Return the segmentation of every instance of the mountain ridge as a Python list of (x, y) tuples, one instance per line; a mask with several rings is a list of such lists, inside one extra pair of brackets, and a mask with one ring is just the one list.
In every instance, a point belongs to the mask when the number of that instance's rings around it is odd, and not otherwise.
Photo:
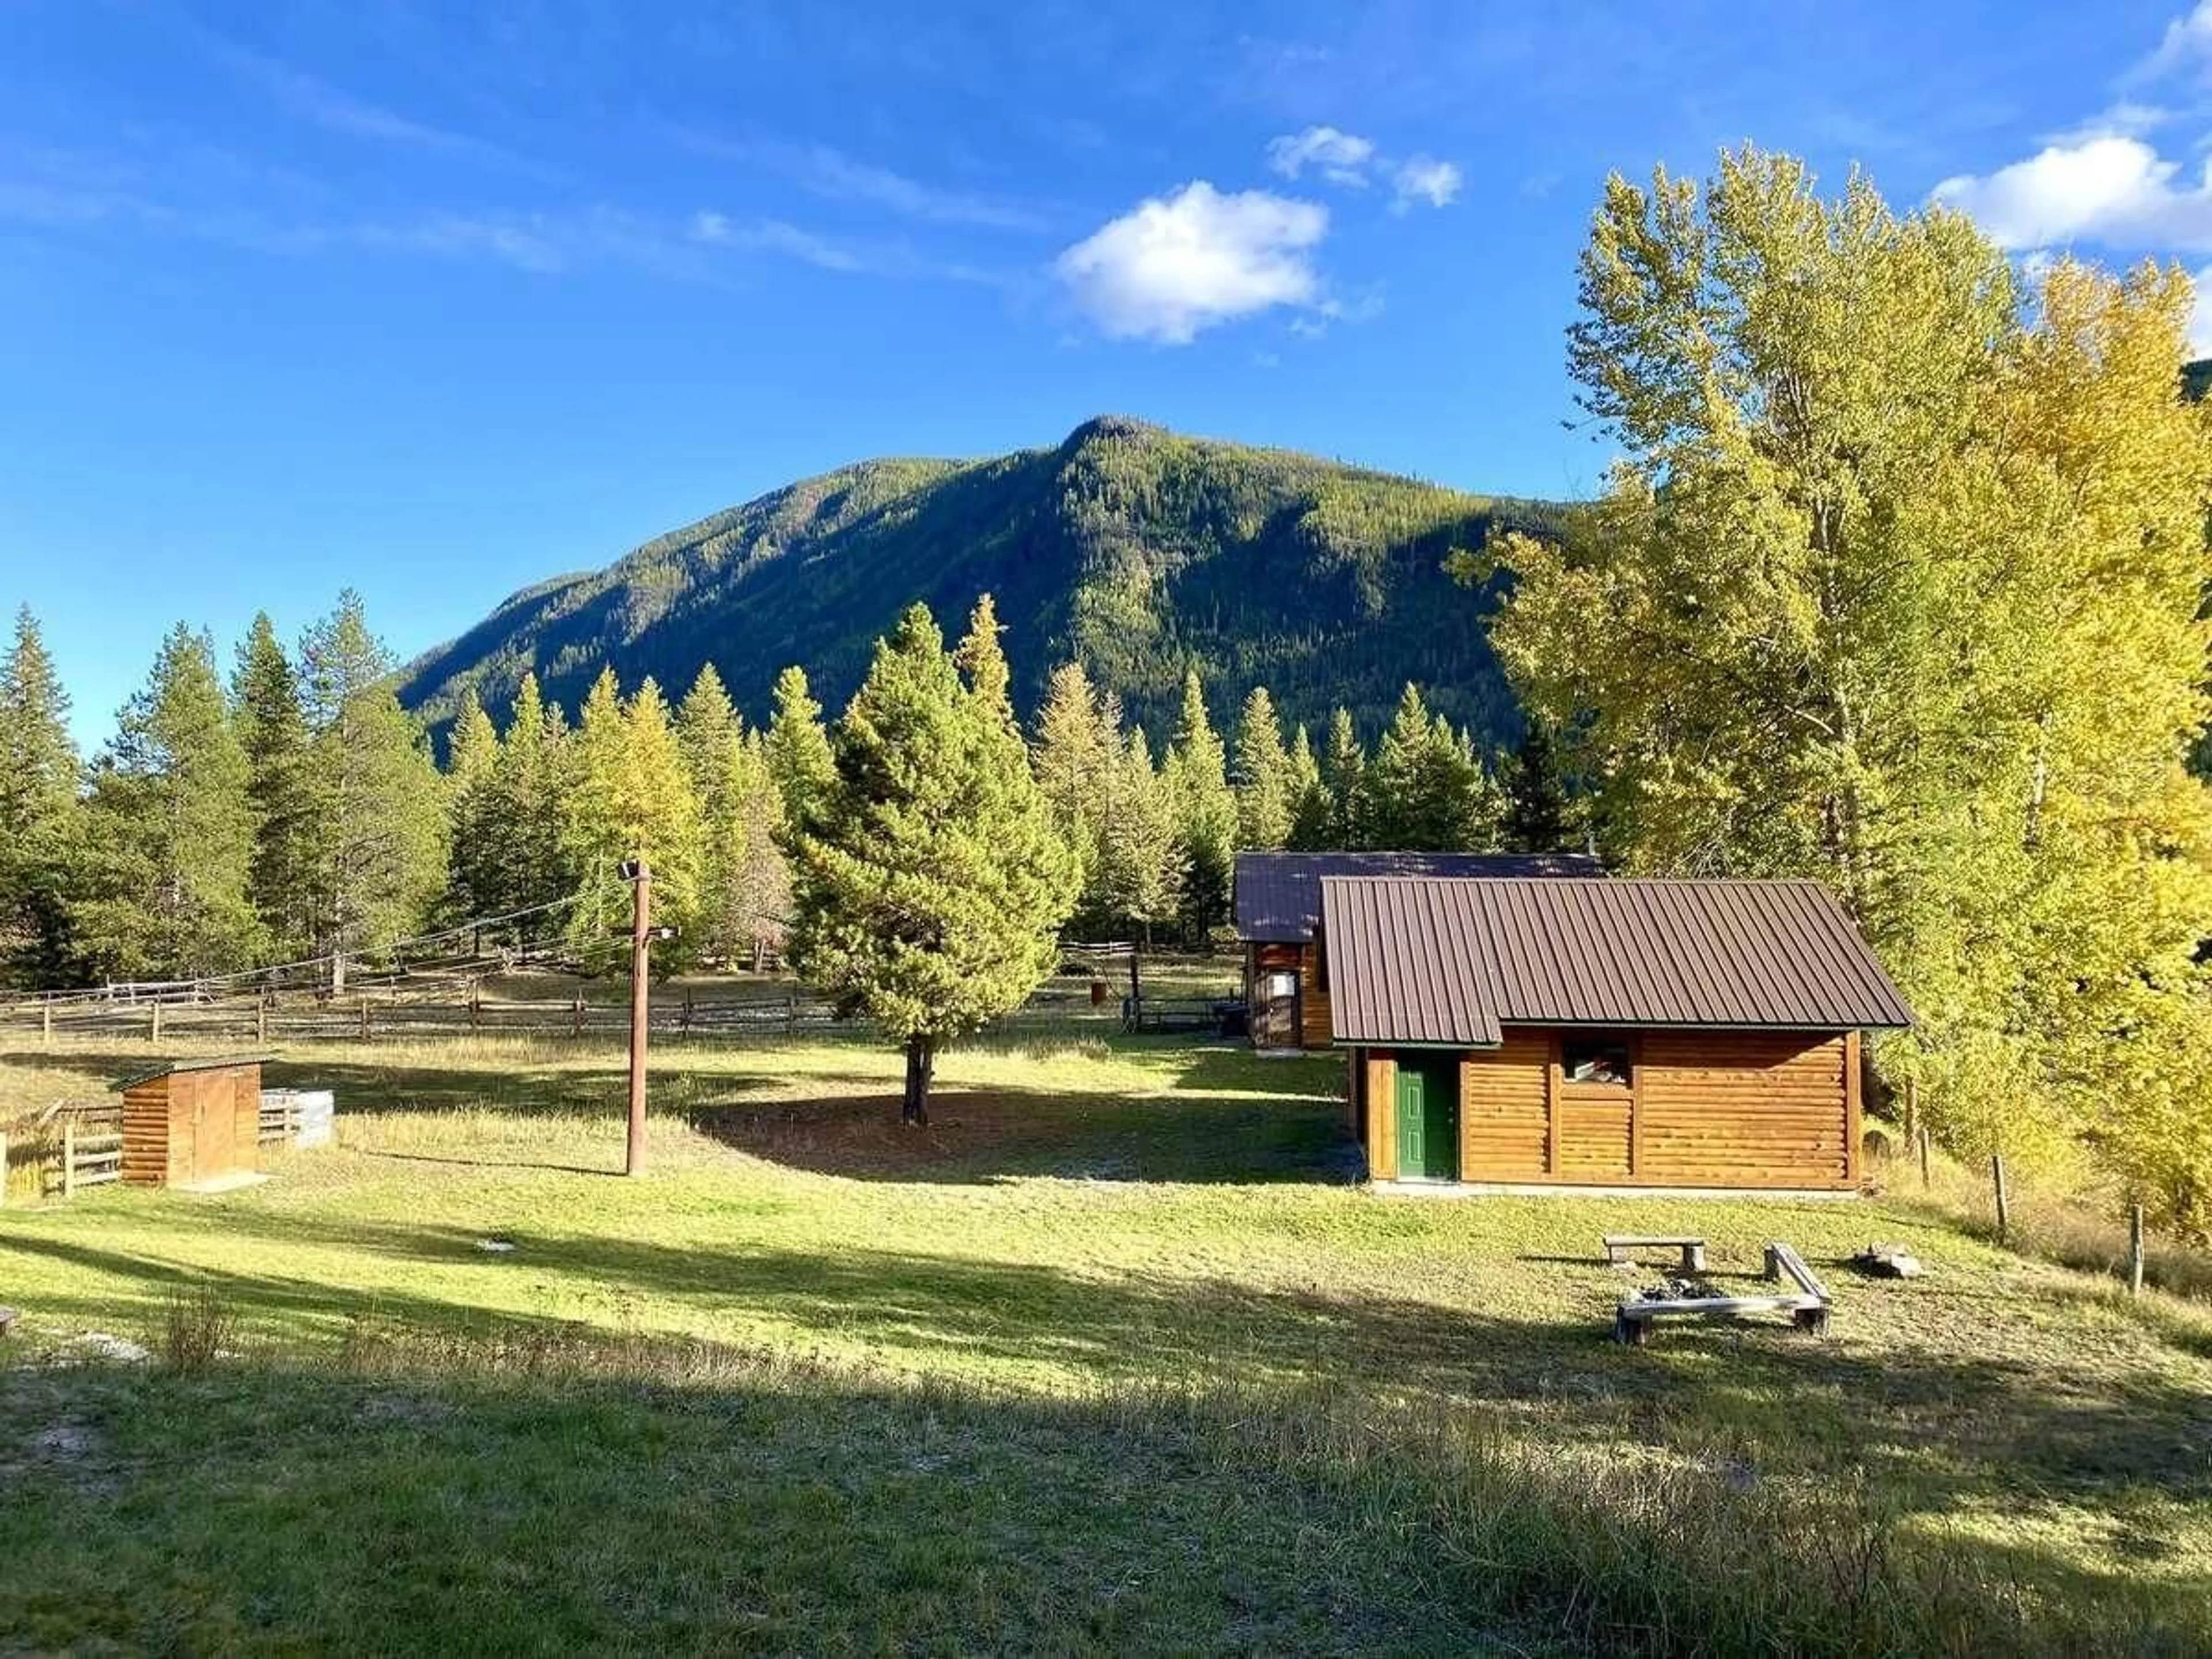
[(470, 688), (500, 717), (526, 666), (537, 672), (548, 697), (574, 709), (601, 666), (611, 663), (627, 689), (651, 673), (674, 698), (710, 660), (750, 717), (764, 717), (769, 685), (784, 665), (800, 663), (825, 706), (839, 707), (864, 672), (872, 642), (909, 601), (923, 599), (954, 633), (979, 592), (996, 596), (1018, 702), (1033, 706), (1054, 664), (1075, 655), (1157, 736), (1171, 716), (1186, 667), (1200, 670), (1217, 718), (1226, 720), (1253, 683), (1267, 684), (1288, 717), (1317, 722), (1340, 701), (1373, 730), (1408, 678), (1421, 682), (1439, 709), (1493, 741), (1509, 740), (1518, 718), (1481, 626), (1486, 601), (1453, 585), (1443, 561), (1508, 524), (1542, 529), (1557, 520), (1554, 503), (1486, 496), (1291, 451), (1186, 436), (1127, 416), (1102, 415), (1082, 422), (1057, 444), (969, 460), (908, 456), (866, 459), (786, 484), (646, 541), (600, 569), (554, 577), (515, 591), (468, 630), (407, 664), (399, 678), (401, 700), (442, 728)]

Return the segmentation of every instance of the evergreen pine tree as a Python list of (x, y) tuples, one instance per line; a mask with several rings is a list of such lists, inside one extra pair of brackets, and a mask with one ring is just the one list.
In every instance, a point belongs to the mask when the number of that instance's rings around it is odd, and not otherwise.
[(794, 821), (807, 799), (827, 786), (832, 768), (830, 745), (823, 726), (821, 706), (812, 698), (805, 671), (795, 665), (784, 668), (775, 684), (772, 716), (768, 732), (766, 754), (787, 821)]
[(1370, 832), (1376, 846), (1394, 850), (1482, 851), (1492, 840), (1497, 811), (1494, 791), (1469, 739), (1430, 713), (1417, 687), (1409, 683), (1364, 779)]
[(1504, 769), (1500, 781), (1505, 801), (1502, 833), (1507, 849), (1517, 852), (1543, 854), (1580, 849), (1570, 824), (1570, 805), (1547, 720), (1532, 714), (1524, 720), (1522, 736)]
[(69, 963), (68, 872), (77, 854), (79, 761), (68, 726), (69, 702), (34, 619), (26, 606), (18, 611), (11, 646), (0, 662), (0, 982), (50, 988), (66, 978)]
[[(1018, 1006), (1055, 963), (1058, 929), (1074, 902), (1077, 869), (1031, 775), (1026, 750), (987, 682), (981, 694), (963, 679), (927, 608), (916, 604), (878, 646), (868, 677), (834, 730), (832, 771), (823, 788), (803, 791), (787, 840), (795, 895), (789, 954), (799, 975), (830, 998), (841, 1017), (865, 1015), (906, 1050), (905, 1121), (926, 1124), (928, 1091), (939, 1047)], [(986, 660), (989, 640), (972, 633), (961, 652), (968, 661)]]
[(418, 724), (399, 707), (391, 683), (392, 660), (368, 629), (361, 597), (347, 589), (332, 614), (309, 629), (300, 647), (300, 686), (309, 733), (310, 855), (314, 953), (332, 957), (331, 988), (342, 990), (348, 957), (380, 947), (414, 929), (442, 885), (447, 830), (444, 787)]
[(1291, 816), (1287, 846), (1297, 850), (1327, 850), (1332, 848), (1333, 799), (1321, 772), (1307, 727), (1301, 722), (1296, 728), (1290, 755)]
[(315, 811), (307, 733), (296, 674), (265, 612), (258, 613), (238, 653), (231, 685), (234, 716), (248, 765), (248, 797), (252, 809), (254, 846), (249, 890), (270, 952), (280, 960), (299, 957), (311, 948), (313, 920), (313, 845)]
[(684, 957), (732, 963), (743, 959), (758, 963), (763, 946), (775, 937), (788, 885), (770, 835), (777, 815), (775, 796), (762, 744), (744, 726), (711, 663), (703, 667), (679, 710), (678, 729), (685, 762), (698, 790), (702, 822), (702, 872), (697, 936)]
[(234, 970), (254, 958), (260, 933), (248, 890), (254, 841), (247, 762), (225, 702), (210, 639), (179, 623), (165, 640), (146, 686), (130, 699), (118, 717), (118, 734), (96, 765), (85, 821), (85, 864), (73, 921), (79, 948), (94, 973), (114, 978), (187, 978)]
[(1108, 782), (1110, 803), (1101, 846), (1100, 903), (1104, 918), (1149, 946), (1155, 929), (1182, 913), (1188, 858), (1164, 781), (1156, 773), (1144, 732), (1133, 729), (1117, 750)]
[(1267, 688), (1256, 684), (1248, 695), (1242, 710), (1237, 734), (1233, 779), (1238, 813), (1240, 849), (1279, 850), (1289, 839), (1295, 802), (1291, 755), (1285, 747), (1279, 719)]
[(1079, 861), (1082, 888), (1078, 913), (1087, 927), (1103, 917), (1102, 848), (1107, 824), (1109, 775), (1120, 751), (1120, 732), (1106, 727), (1103, 707), (1080, 661), (1069, 661), (1053, 672), (1038, 718), (1032, 761), (1038, 785)]
[(1238, 826), (1237, 800), (1227, 781), (1225, 750), (1210, 720), (1199, 676), (1195, 669), (1187, 672), (1179, 725), (1162, 773), (1176, 815), (1186, 868), (1183, 898), (1186, 927), (1194, 939), (1200, 939), (1225, 916)]
[(511, 908), (506, 877), (499, 785), (501, 744), (498, 733), (471, 688), (465, 691), (450, 738), (447, 791), (450, 850), (445, 909), (453, 923), (502, 914)]
[(1356, 850), (1375, 847), (1367, 822), (1366, 757), (1350, 712), (1340, 705), (1332, 714), (1326, 746), (1321, 762), (1322, 778), (1329, 796), (1328, 847), (1334, 850)]
[[(535, 674), (523, 673), (500, 746), (493, 787), (494, 811), (483, 827), (490, 877), (501, 914), (555, 902), (575, 890), (562, 840), (568, 734), (558, 707), (544, 704)], [(546, 918), (531, 917), (516, 925), (521, 938), (537, 938), (558, 924)]]

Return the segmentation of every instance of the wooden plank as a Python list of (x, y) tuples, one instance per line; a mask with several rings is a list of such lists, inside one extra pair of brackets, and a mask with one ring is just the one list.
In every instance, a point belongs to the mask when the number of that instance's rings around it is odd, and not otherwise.
[(1848, 1032), (1844, 1039), (1844, 1078), (1845, 1094), (1845, 1178), (1856, 1186), (1862, 1179), (1863, 1136), (1863, 1098), (1862, 1036), (1857, 1030)]
[(1546, 1113), (1547, 1130), (1547, 1172), (1556, 1178), (1563, 1173), (1560, 1101), (1562, 1076), (1561, 1039), (1559, 1032), (1549, 1033), (1546, 1076)]
[(1397, 1178), (1395, 1091), (1395, 1062), (1390, 1056), (1370, 1053), (1368, 1060), (1367, 1091), (1368, 1158), (1370, 1179), (1382, 1182)]

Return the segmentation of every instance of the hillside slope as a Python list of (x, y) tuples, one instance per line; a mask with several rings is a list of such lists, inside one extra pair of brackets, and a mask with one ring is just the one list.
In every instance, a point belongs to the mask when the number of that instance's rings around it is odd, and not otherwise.
[(838, 708), (865, 672), (871, 644), (911, 599), (925, 599), (953, 633), (981, 591), (995, 593), (1021, 705), (1033, 707), (1054, 663), (1078, 655), (1156, 735), (1164, 729), (1188, 665), (1205, 674), (1218, 717), (1226, 718), (1253, 683), (1266, 683), (1291, 717), (1318, 721), (1340, 701), (1376, 728), (1409, 678), (1431, 690), (1437, 707), (1495, 738), (1511, 733), (1516, 717), (1486, 640), (1481, 599), (1455, 586), (1441, 568), (1449, 550), (1480, 546), (1495, 525), (1547, 523), (1545, 504), (1490, 500), (1291, 453), (1190, 439), (1134, 421), (1107, 416), (1084, 424), (1059, 446), (977, 461), (870, 460), (796, 483), (648, 543), (601, 572), (557, 579), (514, 595), (475, 628), (408, 666), (402, 700), (441, 724), (468, 685), (498, 714), (526, 669), (534, 667), (550, 696), (574, 708), (602, 665), (611, 662), (627, 687), (649, 673), (675, 696), (710, 659), (748, 714), (764, 716), (773, 678), (786, 663), (805, 665), (825, 705)]

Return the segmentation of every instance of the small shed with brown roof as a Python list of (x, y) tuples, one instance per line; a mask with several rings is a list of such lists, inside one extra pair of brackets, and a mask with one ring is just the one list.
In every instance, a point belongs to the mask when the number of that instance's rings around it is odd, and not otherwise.
[(1818, 883), (1796, 880), (1553, 880), (1324, 875), (1321, 881), (1333, 1042), (1352, 1054), (1352, 1114), (1376, 1181), (1850, 1191), (1860, 1182), (1861, 1033), (1909, 1025), (1911, 1012), (1840, 906)]
[(1234, 921), (1243, 954), (1244, 987), (1253, 1044), (1265, 1050), (1326, 1049), (1332, 1042), (1329, 986), (1322, 941), (1322, 882), (1324, 878), (1352, 876), (1544, 878), (1602, 876), (1597, 860), (1583, 854), (1493, 854), (1380, 851), (1376, 852), (1241, 852), (1236, 855), (1233, 878)]
[(231, 1182), (258, 1170), (262, 1056), (181, 1059), (153, 1066), (117, 1081), (122, 1097), (122, 1176), (126, 1183), (191, 1188)]

